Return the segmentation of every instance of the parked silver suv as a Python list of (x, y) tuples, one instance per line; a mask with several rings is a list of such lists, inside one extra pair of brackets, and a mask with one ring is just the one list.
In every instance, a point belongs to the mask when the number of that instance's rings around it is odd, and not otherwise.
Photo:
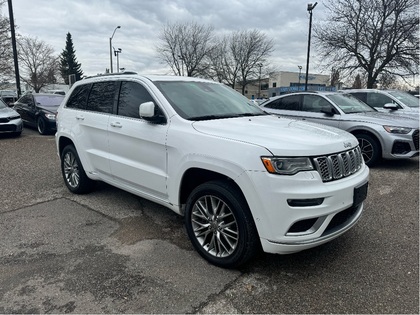
[(374, 165), (380, 158), (389, 159), (406, 159), (419, 155), (419, 119), (414, 116), (410, 118), (380, 112), (362, 102), (351, 95), (338, 92), (300, 92), (274, 97), (261, 105), (264, 110), (270, 113), (285, 117), (294, 118), (320, 123), (342, 129), (351, 133), (358, 139), (365, 162), (369, 166)]
[(397, 90), (390, 90), (368, 89), (353, 89), (349, 90), (342, 90), (342, 92), (350, 94), (378, 110), (379, 111), (395, 114), (404, 115), (419, 115), (419, 104), (420, 100), (414, 96), (406, 92)]

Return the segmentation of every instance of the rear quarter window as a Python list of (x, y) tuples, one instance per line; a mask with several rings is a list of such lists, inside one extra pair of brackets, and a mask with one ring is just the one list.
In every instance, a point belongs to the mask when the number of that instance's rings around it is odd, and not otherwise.
[(77, 86), (73, 91), (67, 102), (66, 107), (71, 108), (82, 109), (86, 109), (89, 92), (91, 85), (92, 84), (85, 84), (83, 85)]

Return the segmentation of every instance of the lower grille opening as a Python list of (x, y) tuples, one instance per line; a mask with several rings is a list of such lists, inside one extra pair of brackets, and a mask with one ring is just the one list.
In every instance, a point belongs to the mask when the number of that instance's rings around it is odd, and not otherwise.
[(307, 231), (314, 225), (317, 220), (317, 218), (312, 218), (314, 219), (308, 219), (299, 221), (293, 224), (292, 226), (287, 233), (299, 233)]
[(322, 235), (323, 236), (339, 228), (344, 225), (354, 216), (357, 211), (358, 207), (357, 206), (353, 206), (336, 214), (332, 219), (326, 229)]
[(393, 154), (406, 154), (410, 152), (411, 150), (410, 144), (406, 142), (396, 142), (393, 144), (392, 153)]

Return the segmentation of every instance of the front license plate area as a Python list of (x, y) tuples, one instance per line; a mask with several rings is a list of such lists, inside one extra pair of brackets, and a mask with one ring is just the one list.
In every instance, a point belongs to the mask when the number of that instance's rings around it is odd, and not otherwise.
[(354, 189), (353, 204), (355, 206), (359, 205), (361, 203), (366, 199), (367, 195), (368, 187), (368, 183), (365, 183), (365, 184), (361, 186)]

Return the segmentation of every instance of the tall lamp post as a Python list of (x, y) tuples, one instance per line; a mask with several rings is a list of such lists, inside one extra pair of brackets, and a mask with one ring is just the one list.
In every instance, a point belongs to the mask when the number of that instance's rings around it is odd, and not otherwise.
[(301, 80), (301, 74), (302, 66), (299, 65), (298, 68), (299, 68), (299, 72), (298, 85), (298, 92), (300, 90)]
[(119, 55), (122, 51), (121, 47), (120, 49), (119, 47), (116, 51), (114, 47), (114, 53), (117, 59), (117, 72), (118, 74), (120, 69), (119, 66)]
[(307, 11), (308, 11), (310, 15), (309, 28), (308, 40), (307, 59), (306, 70), (305, 87), (305, 91), (307, 91), (308, 79), (309, 63), (310, 51), (311, 37), (312, 19), (312, 10), (316, 7), (317, 3), (316, 1), (314, 4), (310, 3), (307, 6)]
[(117, 26), (114, 30), (111, 37), (109, 39), (109, 45), (110, 61), (110, 73), (113, 73), (113, 69), (112, 54), (112, 40), (117, 29), (121, 28), (121, 26)]
[(263, 65), (262, 63), (258, 63), (257, 65), (259, 68), (259, 76), (258, 91), (258, 99), (260, 98), (261, 88), (261, 69)]

